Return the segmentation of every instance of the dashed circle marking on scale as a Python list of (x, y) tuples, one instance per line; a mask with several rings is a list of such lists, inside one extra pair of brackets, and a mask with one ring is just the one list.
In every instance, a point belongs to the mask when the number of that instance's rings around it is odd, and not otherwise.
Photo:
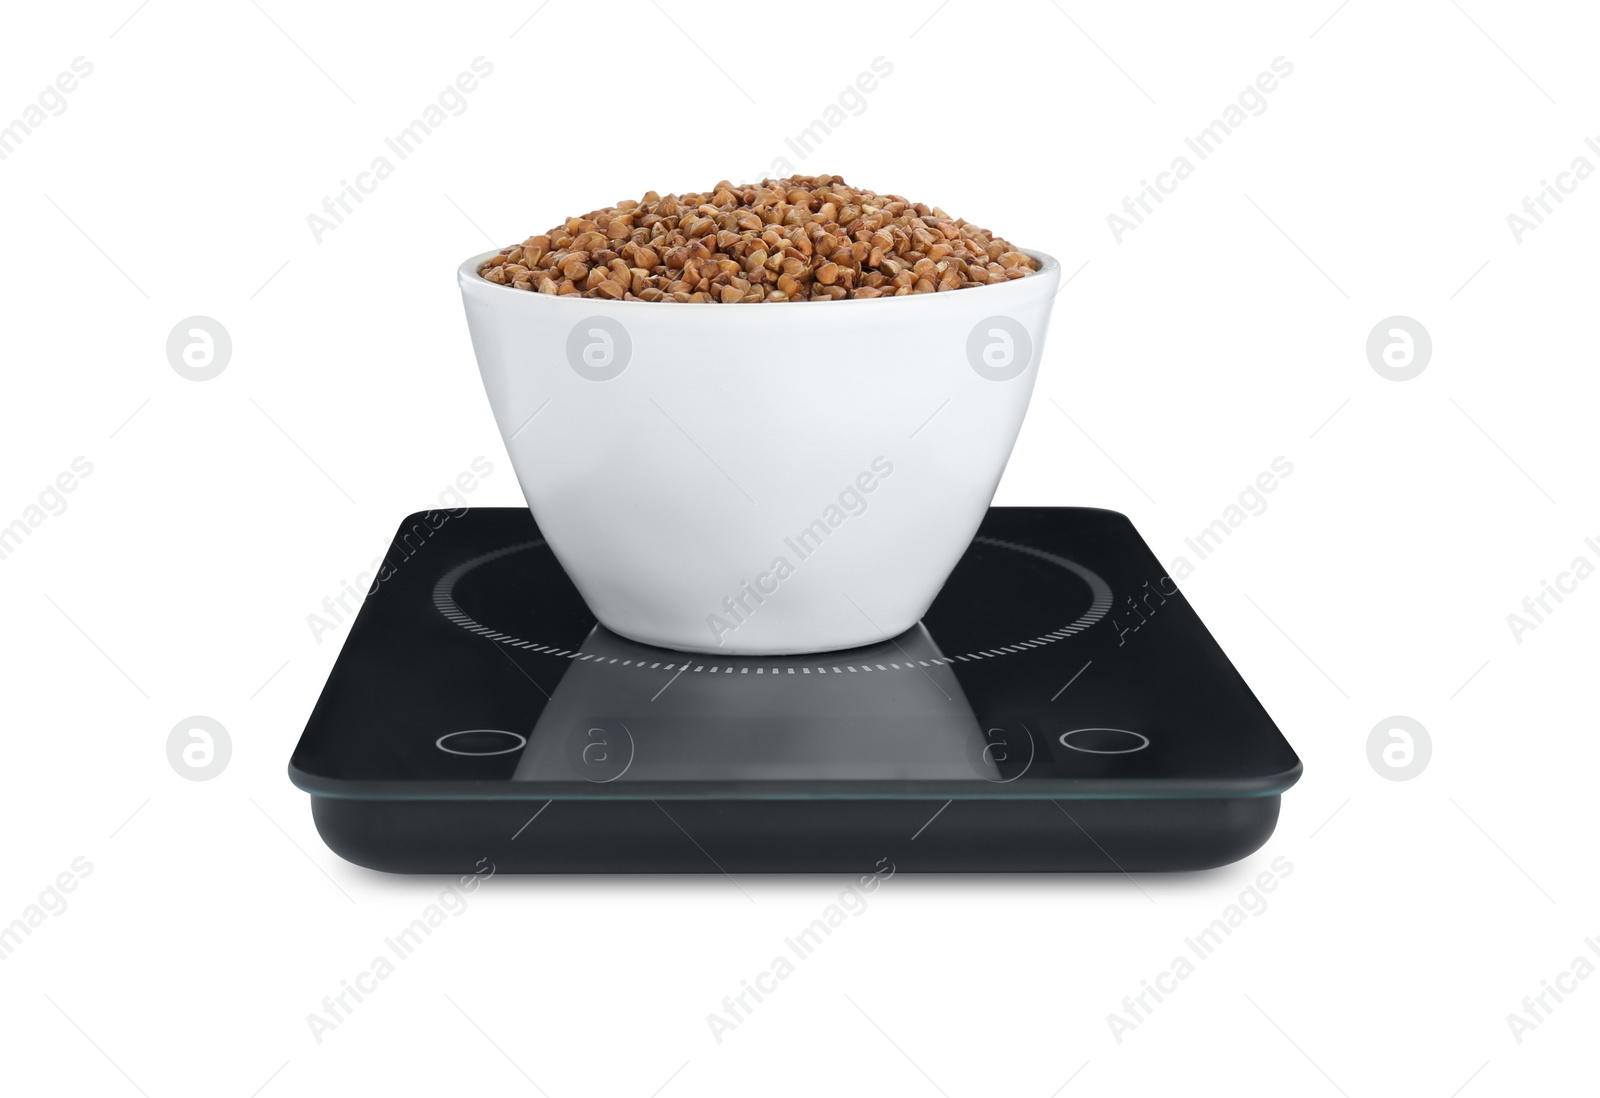
[[(1068, 571), (1086, 583), (1091, 591), (1091, 606), (1075, 620), (1060, 628), (1029, 639), (954, 656), (940, 656), (929, 660), (873, 661), (856, 664), (818, 663), (807, 666), (787, 665), (787, 674), (848, 674), (920, 669), (924, 667), (999, 658), (1052, 644), (1090, 628), (1108, 615), (1114, 598), (1110, 587), (1098, 574), (1064, 557), (1029, 546), (980, 535), (973, 541), (1034, 557)], [(463, 629), (500, 644), (555, 658), (605, 662), (604, 656), (534, 642), (492, 629), (466, 614), (454, 598), (454, 588), (462, 578), (479, 567), (507, 556), (546, 546), (545, 539), (534, 539), (482, 554), (449, 570), (435, 583), (432, 600), (440, 615)], [(638, 669), (714, 674), (750, 674), (765, 675), (769, 666), (758, 666), (759, 656), (729, 656), (717, 661), (703, 654), (684, 654), (692, 658), (672, 662), (610, 659), (609, 664)], [(785, 674), (785, 667), (770, 666), (770, 674)]]

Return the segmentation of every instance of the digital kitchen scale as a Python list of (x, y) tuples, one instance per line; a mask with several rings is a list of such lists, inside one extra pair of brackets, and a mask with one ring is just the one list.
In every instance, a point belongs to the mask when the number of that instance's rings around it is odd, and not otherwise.
[(714, 872), (1037, 871), (1159, 871), (1216, 867), (1255, 852), (1275, 829), (1281, 794), (1300, 777), (1301, 761), (1124, 515), (1090, 508), (994, 508), (920, 625), (873, 646), (804, 656), (766, 657), (684, 653), (633, 643), (598, 625), (523, 508), (423, 512), (404, 520), (290, 761), (290, 779), (310, 796), (317, 829), (332, 850), (358, 865), (394, 872)]

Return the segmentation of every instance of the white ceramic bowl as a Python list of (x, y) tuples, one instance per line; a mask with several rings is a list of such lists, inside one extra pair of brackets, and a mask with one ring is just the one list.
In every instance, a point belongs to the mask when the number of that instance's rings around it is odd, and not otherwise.
[(612, 630), (641, 643), (708, 653), (771, 654), (823, 651), (880, 642), (913, 626), (927, 609), (976, 532), (1009, 457), (1034, 385), (1061, 267), (1050, 257), (1032, 252), (1041, 270), (1020, 280), (938, 293), (861, 300), (723, 305), (602, 300), (532, 293), (490, 283), (476, 273), (488, 254), (464, 262), (458, 271), (471, 337), (490, 403), (535, 522), (598, 620)]

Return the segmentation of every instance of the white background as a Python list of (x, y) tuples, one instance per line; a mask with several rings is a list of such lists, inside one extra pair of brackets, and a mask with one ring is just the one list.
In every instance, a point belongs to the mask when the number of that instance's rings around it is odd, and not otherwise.
[[(0, 44), (0, 121), (15, 117), (80, 55), (94, 70), (0, 165), (5, 394), (0, 410), (0, 523), (10, 523), (79, 455), (94, 470), (0, 567), (5, 746), (0, 922), (15, 918), (80, 855), (94, 869), (0, 967), (5, 1073), (28, 1091), (95, 1094), (604, 1093), (1128, 1094), (1157, 1092), (1490, 1095), (1593, 1088), (1600, 979), (1588, 979), (1518, 1044), (1506, 1019), (1598, 938), (1593, 688), (1600, 578), (1586, 580), (1518, 644), (1505, 619), (1600, 537), (1593, 484), (1597, 179), (1588, 179), (1519, 243), (1505, 218), (1600, 136), (1594, 14), (1581, 6), (1461, 1), (1093, 6), (1075, 1), (815, 7), (548, 3), (463, 8), (129, 1), (11, 8)], [(1239, 866), (1190, 876), (896, 878), (720, 1045), (705, 1022), (844, 886), (832, 878), (495, 879), (319, 1045), (305, 1021), (433, 898), (440, 881), (382, 876), (345, 864), (323, 846), (284, 766), (344, 636), (314, 640), (306, 619), (480, 454), (495, 467), (470, 502), (521, 503), (477, 377), (453, 280), (460, 259), (623, 197), (754, 178), (878, 55), (894, 72), (800, 169), (939, 204), (1078, 271), (1059, 297), (1038, 388), (997, 502), (1100, 505), (1129, 513), (1162, 560), (1196, 563), (1182, 587), (1306, 763), (1271, 841)], [(1281, 55), (1294, 73), (1139, 229), (1116, 241), (1105, 218)], [(494, 74), (335, 231), (316, 241), (305, 219), (480, 55)], [(1250, 921), (1119, 1044), (1106, 1023), (1277, 856), (1294, 871)], [(167, 332), (195, 313), (224, 323), (235, 348), (223, 375), (197, 385), (168, 367)], [(193, 713), (226, 725), (234, 757), (217, 779), (192, 783), (168, 766), (167, 732)], [(1427, 326), (1434, 357), (1415, 381), (1380, 378), (1364, 354), (1369, 330), (1396, 313)], [(1183, 546), (1280, 454), (1295, 471), (1213, 556), (1197, 564)], [(1368, 732), (1395, 713), (1427, 727), (1434, 757), (1419, 778), (1388, 781), (1367, 761)]]

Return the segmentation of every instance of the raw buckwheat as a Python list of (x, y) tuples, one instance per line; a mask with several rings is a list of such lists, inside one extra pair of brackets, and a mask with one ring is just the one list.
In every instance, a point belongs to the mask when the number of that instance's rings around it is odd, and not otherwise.
[(795, 176), (737, 187), (723, 180), (707, 193), (662, 196), (654, 192), (579, 217), (503, 250), (478, 268), (488, 281), (531, 292), (621, 300), (736, 303), (863, 298), (945, 291), (1024, 277), (1036, 271), (1036, 262), (1002, 239), (932, 206), (849, 187), (838, 176)]

